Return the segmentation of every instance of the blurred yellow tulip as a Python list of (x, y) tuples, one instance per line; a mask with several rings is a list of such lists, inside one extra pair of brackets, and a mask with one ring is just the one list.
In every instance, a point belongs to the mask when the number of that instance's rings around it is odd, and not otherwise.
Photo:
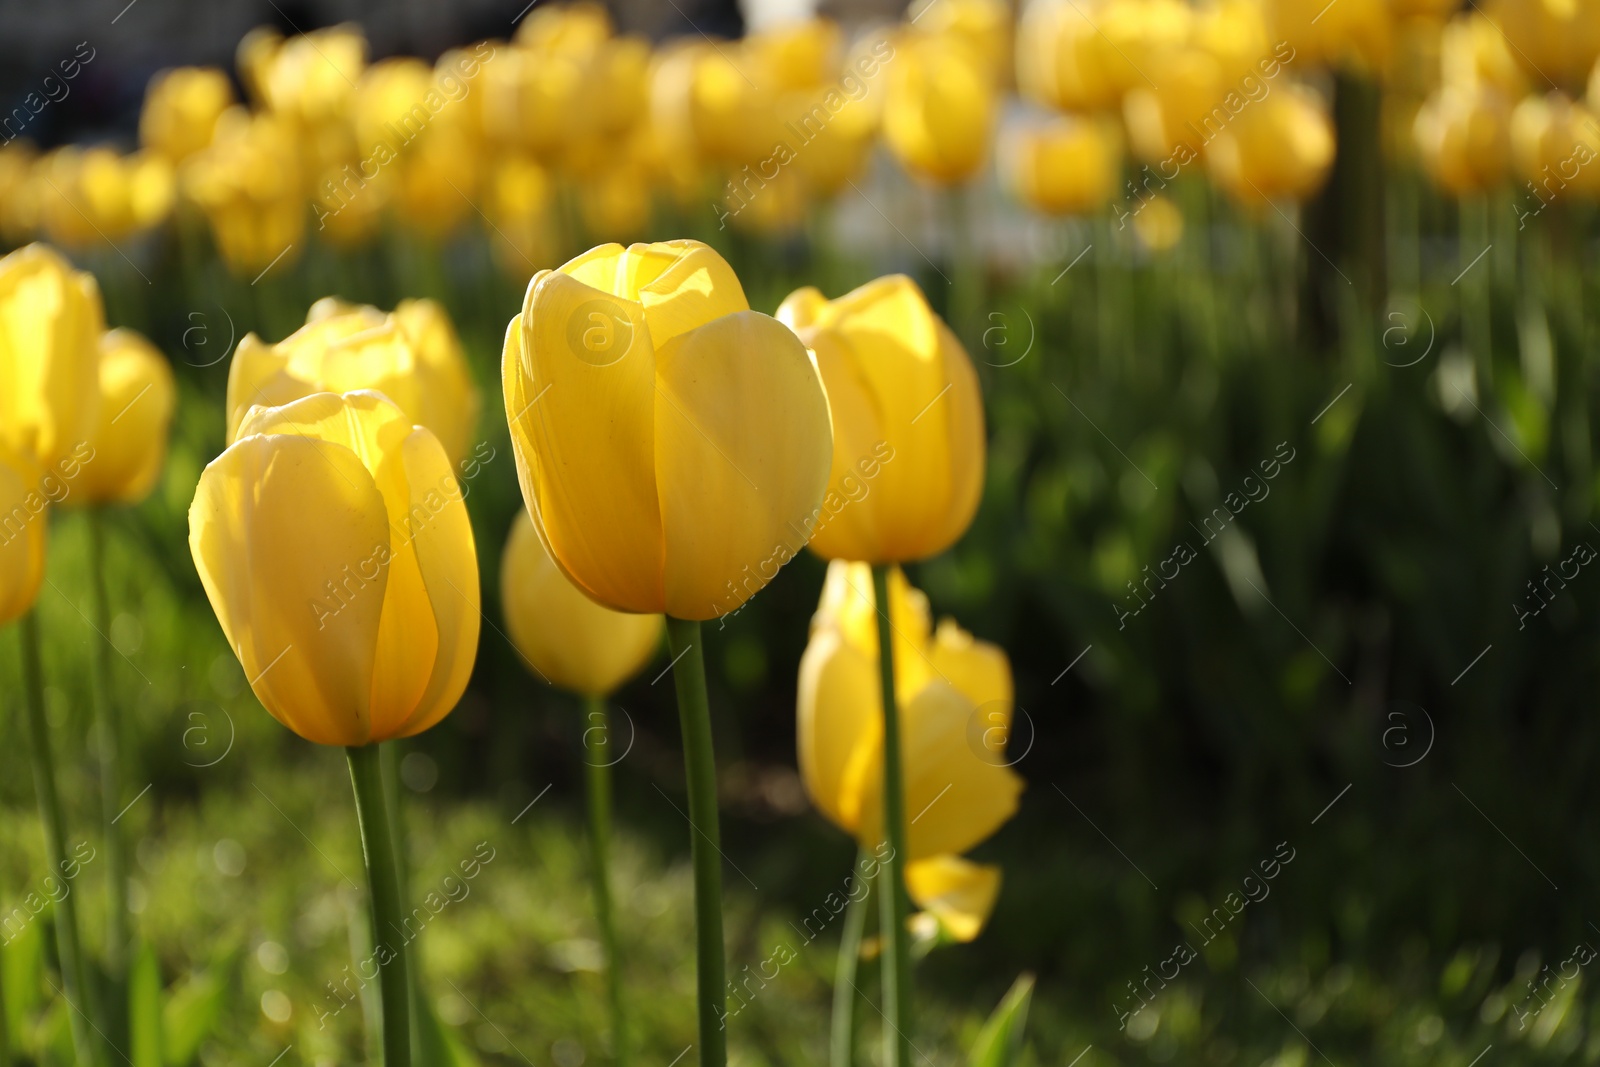
[(1224, 82), (1221, 64), (1212, 54), (1199, 49), (1176, 50), (1165, 62), (1157, 86), (1135, 85), (1124, 95), (1123, 112), (1131, 149), (1138, 158), (1153, 165), (1186, 164), (1204, 150), (1211, 128), (1206, 121), (1219, 112), (1221, 127), (1231, 120), (1232, 110), (1226, 107), (1225, 99), (1231, 92), (1242, 111), (1254, 105)]
[(449, 459), (433, 434), (377, 393), (316, 394), (279, 408), (257, 408), (249, 414), (236, 441), (203, 471), (189, 515), (191, 552), (211, 605), (262, 706), (293, 732), (320, 744), (354, 746), (414, 735), (432, 727), (456, 705), (471, 675), (481, 623), (478, 572), (471, 527)]
[(1048, 215), (1087, 215), (1105, 206), (1117, 190), (1122, 171), (1123, 152), (1120, 134), (1112, 123), (1098, 119), (1063, 116), (1022, 123), (1001, 138), (1001, 174), (1012, 191), (1026, 206)]
[(1504, 36), (1512, 52), (1537, 85), (1547, 88), (1552, 80), (1559, 86), (1581, 89), (1600, 55), (1600, 6), (1590, 0), (1488, 0), (1480, 6)]
[(485, 212), (490, 223), (489, 237), (496, 260), (504, 271), (524, 284), (538, 270), (551, 261), (554, 242), (552, 207), (554, 193), (549, 172), (530, 156), (511, 153), (498, 155), (488, 176)]
[[(895, 686), (903, 750), (906, 812), (916, 816), (907, 828), (908, 862), (967, 851), (994, 833), (1014, 812), (1024, 783), (1006, 764), (1002, 745), (993, 743), (1010, 732), (1013, 690), (1009, 663), (1000, 648), (974, 639), (947, 618), (934, 630), (927, 600), (895, 568), (889, 582), (895, 636)], [(870, 850), (882, 842), (882, 709), (877, 618), (871, 572), (867, 564), (832, 561), (799, 673), (797, 742), (801, 776), (810, 799), (824, 816)]]
[(175, 165), (211, 144), (219, 118), (234, 102), (233, 89), (225, 73), (217, 68), (183, 67), (160, 72), (153, 77), (147, 89), (140, 117), (140, 142), (146, 148), (162, 155)]
[(517, 45), (542, 52), (563, 53), (586, 59), (613, 35), (614, 25), (605, 5), (594, 0), (573, 0), (569, 2), (542, 5), (529, 12), (518, 27), (515, 39)]
[(0, 443), (29, 458), (42, 468), (51, 469), (88, 443), (99, 414), (98, 370), (104, 321), (100, 292), (93, 276), (76, 270), (51, 248), (34, 243), (0, 258)]
[(453, 463), (462, 461), (469, 448), (480, 402), (459, 339), (444, 307), (432, 300), (405, 300), (390, 314), (370, 306), (351, 305), (331, 297), (318, 300), (309, 311), (306, 324), (281, 342), (268, 345), (251, 332), (241, 340), (230, 367), (227, 395), (229, 442), (239, 439), (251, 406), (282, 405), (315, 393), (367, 390), (378, 391), (401, 408), (413, 422), (427, 427), (436, 436)]
[(1592, 199), (1600, 195), (1600, 122), (1590, 108), (1559, 93), (1553, 92), (1545, 96), (1528, 96), (1516, 108), (1511, 116), (1510, 134), (1512, 157), (1517, 176), (1528, 183), (1541, 204), (1564, 192)]
[(909, 863), (904, 871), (908, 895), (924, 912), (912, 918), (913, 927), (921, 938), (932, 940), (942, 935), (955, 942), (966, 943), (976, 938), (992, 913), (1000, 890), (1001, 870), (995, 866), (977, 864), (953, 855), (940, 855)]
[(1507, 100), (1519, 99), (1529, 91), (1528, 75), (1515, 55), (1505, 35), (1497, 25), (1481, 14), (1475, 11), (1453, 20), (1443, 28), (1440, 41), (1439, 70), (1443, 85), (1464, 88), (1486, 85), (1498, 90)]
[(84, 463), (67, 502), (91, 504), (117, 503), (134, 504), (144, 499), (154, 488), (165, 461), (169, 428), (177, 403), (176, 383), (169, 362), (147, 339), (135, 331), (121, 328), (105, 332), (100, 338), (99, 383), (99, 412), (96, 427), (89, 441), (94, 458)]
[(832, 446), (827, 402), (816, 368), (800, 342), (777, 321), (750, 310), (738, 278), (715, 251), (697, 241), (601, 246), (531, 280), (521, 313), (508, 324), (503, 363), (504, 398), (524, 499), (545, 544), (564, 573), (596, 601), (619, 610), (703, 620), (730, 612), (758, 592), (803, 545), (807, 535), (800, 523), (813, 513), (827, 483)]
[(1485, 82), (1474, 85), (1447, 84), (1424, 104), (1415, 119), (1414, 134), (1422, 164), (1434, 182), (1447, 193), (1457, 196), (1480, 193), (1503, 184), (1507, 176), (1509, 149), (1509, 108), (1501, 92)]
[(358, 25), (349, 23), (298, 34), (284, 41), (265, 60), (263, 88), (267, 105), (274, 112), (308, 126), (343, 121), (348, 114), (366, 64), (367, 43)]
[(1105, 43), (1096, 20), (1107, 5), (1103, 0), (1034, 0), (1025, 7), (1017, 25), (1016, 74), (1019, 90), (1025, 97), (1044, 106), (1068, 110), (1096, 111), (1112, 108), (1120, 100), (1121, 86), (1111, 76)]
[(191, 157), (183, 169), (182, 182), (186, 193), (206, 214), (220, 253), (231, 270), (240, 275), (253, 276), (286, 257), (293, 248), (302, 245), (307, 213), (299, 140), (293, 126), (269, 114), (252, 115), (240, 107), (223, 114), (212, 145)]
[(815, 90), (838, 76), (842, 45), (842, 37), (838, 24), (828, 19), (811, 18), (792, 21), (747, 34), (738, 44), (746, 56), (748, 69), (760, 72), (763, 81), (769, 82), (778, 90)]
[(280, 32), (271, 26), (259, 26), (250, 30), (240, 39), (235, 51), (235, 64), (250, 101), (255, 107), (264, 108), (268, 106), (268, 85), (273, 63), (284, 42)]
[(585, 696), (606, 697), (646, 666), (660, 645), (663, 626), (662, 616), (617, 612), (597, 604), (569, 581), (543, 547), (525, 508), (516, 517), (501, 564), (502, 601), (509, 634), (518, 651), (548, 683)]
[(984, 417), (978, 379), (968, 356), (956, 337), (931, 309), (914, 281), (902, 275), (882, 277), (830, 302), (815, 287), (799, 289), (784, 301), (777, 315), (813, 351), (831, 407), (834, 429), (833, 462), (821, 508), (807, 520), (814, 531), (810, 547), (825, 558), (885, 563), (924, 559), (944, 551), (962, 535), (972, 520), (982, 492), (985, 462)]
[(579, 211), (586, 232), (593, 239), (603, 241), (629, 240), (643, 235), (649, 224), (652, 212), (652, 193), (649, 177), (639, 165), (624, 159), (585, 177), (576, 189)]
[(1378, 77), (1388, 68), (1394, 36), (1394, 16), (1387, 0), (1342, 0), (1329, 4), (1324, 0), (1268, 0), (1268, 20), (1274, 39), (1287, 41), (1294, 48), (1298, 63), (1304, 66), (1323, 65), (1347, 68)]
[(1310, 90), (1297, 86), (1283, 86), (1258, 103), (1253, 103), (1217, 134), (1207, 150), (1207, 167), (1216, 184), (1241, 204), (1263, 207), (1282, 198), (1302, 203), (1316, 193), (1325, 182), (1335, 156), (1335, 135), (1332, 121), (1320, 99)]
[(88, 247), (115, 241), (158, 224), (169, 215), (174, 197), (174, 180), (171, 165), (159, 154), (144, 152), (124, 157), (109, 148), (66, 146), (44, 156), (36, 164), (42, 187), (37, 190), (42, 226), (54, 241), (72, 247)]
[(914, 175), (942, 185), (963, 183), (978, 171), (985, 159), (998, 112), (997, 91), (983, 67), (960, 42), (949, 37), (917, 36), (904, 36), (896, 45), (895, 59), (886, 66), (887, 84), (883, 128), (887, 145), (901, 164)]
[(919, 33), (950, 37), (962, 42), (988, 73), (991, 82), (999, 86), (1008, 82), (1010, 74), (1013, 19), (1010, 4), (1005, 0), (920, 0), (908, 9), (907, 17)]
[(1185, 220), (1181, 210), (1174, 201), (1164, 195), (1155, 195), (1146, 200), (1142, 200), (1132, 215), (1132, 224), (1136, 236), (1141, 245), (1153, 252), (1165, 252), (1176, 246), (1182, 238), (1185, 227)]
[(47, 540), (47, 501), (39, 489), (39, 472), (30, 459), (0, 443), (0, 628), (15, 621), (31, 609), (43, 582)]
[(0, 240), (9, 245), (20, 245), (36, 233), (39, 225), (39, 187), (43, 184), (36, 179), (37, 151), (29, 141), (14, 140), (0, 145)]

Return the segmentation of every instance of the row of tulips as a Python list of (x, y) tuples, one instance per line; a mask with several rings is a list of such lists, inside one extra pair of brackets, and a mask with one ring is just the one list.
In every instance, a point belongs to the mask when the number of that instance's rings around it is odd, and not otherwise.
[[(1164, 187), (1197, 161), (1216, 187), (1253, 213), (1313, 196), (1328, 178), (1338, 140), (1329, 105), (1330, 71), (1384, 87), (1380, 137), (1393, 159), (1420, 166), (1444, 192), (1464, 198), (1518, 180), (1594, 197), (1600, 182), (1570, 159), (1600, 149), (1591, 74), (1600, 51), (1600, 4), (1495, 2), (1459, 11), (1457, 0), (1227, 0), (1196, 7), (1182, 0), (1030, 0), (1015, 19), (1007, 0), (934, 0), (849, 42), (838, 25), (819, 18), (762, 30), (733, 43), (690, 37), (658, 47), (615, 32), (605, 8), (593, 3), (541, 5), (520, 22), (512, 41), (485, 41), (426, 61), (400, 56), (369, 63), (361, 31), (345, 25), (285, 39), (271, 30), (252, 31), (237, 49), (243, 105), (223, 70), (187, 67), (158, 74), (144, 99), (138, 153), (69, 145), (38, 156), (9, 125), (0, 158), (0, 235), (16, 243), (38, 234), (69, 248), (116, 242), (178, 216), (203, 214), (228, 265), (246, 278), (307, 247), (307, 232), (341, 250), (373, 241), (387, 217), (432, 243), (480, 222), (503, 266), (520, 281), (577, 239), (632, 239), (648, 229), (654, 210), (713, 211), (720, 221), (769, 233), (796, 230), (821, 204), (862, 180), (879, 140), (910, 176), (936, 187), (962, 189), (995, 157), (1003, 184), (1035, 212), (1085, 216)], [(1007, 106), (1013, 85), (1026, 106)]]
[[(716, 777), (700, 623), (736, 611), (806, 546), (832, 561), (799, 674), (797, 731), (802, 777), (816, 809), (857, 840), (881, 913), (885, 1063), (911, 1062), (913, 956), (934, 944), (975, 938), (998, 896), (1000, 871), (962, 858), (1014, 813), (1023, 784), (1005, 763), (1013, 684), (1005, 654), (933, 614), (897, 565), (938, 555), (961, 537), (976, 511), (985, 472), (983, 403), (968, 355), (909, 278), (887, 276), (831, 301), (814, 289), (797, 290), (772, 317), (751, 310), (734, 271), (708, 245), (678, 241), (598, 248), (534, 277), (504, 339), (503, 398), (526, 508), (512, 529), (501, 566), (507, 629), (533, 674), (584, 699), (596, 918), (607, 957), (615, 1058), (627, 1060), (626, 998), (607, 877), (611, 811), (605, 699), (655, 655), (665, 630), (682, 722), (696, 904), (699, 1060), (724, 1063), (727, 1020)], [(263, 707), (301, 738), (346, 749), (359, 817), (381, 986), (384, 1063), (404, 1067), (435, 1024), (401, 929), (407, 910), (403, 830), (382, 754), (447, 717), (470, 684), (482, 622), (477, 551), (458, 477), (479, 410), (459, 340), (442, 308), (408, 300), (390, 313), (326, 298), (311, 307), (305, 326), (275, 345), (247, 335), (229, 367), (226, 450), (203, 470), (190, 509), (190, 551), (215, 615)], [(45, 715), (34, 603), (42, 580), (51, 507), (137, 502), (156, 482), (177, 397), (166, 360), (136, 334), (104, 329), (97, 284), (45, 246), (31, 245), (0, 262), (0, 520), (0, 624), (20, 620), (35, 778), (50, 862), (64, 859), (66, 836)], [(102, 646), (97, 673), (106, 841), (114, 862), (105, 967), (112, 995), (123, 995), (130, 934), (116, 815), (122, 806), (120, 727)], [(79, 1063), (110, 1063), (118, 1044), (96, 995), (71, 896), (54, 913)], [(841, 952), (832, 1049), (840, 1067), (855, 1058), (855, 973), (870, 904), (853, 891)]]

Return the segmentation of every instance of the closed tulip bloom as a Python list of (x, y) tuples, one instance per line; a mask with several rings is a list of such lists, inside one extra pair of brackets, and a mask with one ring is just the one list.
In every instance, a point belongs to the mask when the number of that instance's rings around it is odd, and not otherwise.
[(15, 621), (31, 609), (44, 578), (47, 524), (45, 517), (47, 503), (39, 491), (39, 472), (30, 459), (0, 443), (0, 628)]
[(185, 192), (205, 212), (222, 257), (234, 274), (253, 277), (274, 263), (290, 260), (302, 245), (307, 213), (300, 137), (291, 124), (269, 114), (252, 115), (241, 107), (232, 109), (221, 118), (212, 146), (194, 155), (184, 166), (181, 179)]
[(254, 405), (281, 405), (315, 393), (375, 390), (399, 405), (411, 420), (432, 430), (453, 462), (459, 462), (467, 453), (480, 402), (457, 335), (443, 306), (431, 300), (404, 300), (390, 313), (325, 297), (312, 306), (305, 325), (280, 343), (267, 345), (251, 333), (241, 340), (230, 368), (227, 396), (230, 442), (242, 436), (248, 410)]
[(976, 938), (992, 913), (1000, 889), (1001, 871), (997, 866), (977, 864), (954, 855), (940, 855), (909, 863), (904, 871), (908, 895), (924, 911), (912, 919), (913, 926), (921, 936), (931, 939), (942, 935), (952, 941), (965, 944)]
[(88, 441), (95, 427), (99, 404), (98, 373), (100, 337), (104, 330), (101, 296), (93, 275), (75, 270), (50, 247), (33, 243), (0, 259), (0, 443), (26, 456), (43, 468), (51, 468)]
[(997, 85), (1007, 82), (1010, 74), (1012, 36), (1014, 21), (1010, 4), (1004, 0), (921, 0), (908, 11), (908, 17), (919, 32), (934, 35), (949, 35), (963, 42), (988, 73), (991, 81)]
[(1315, 194), (1325, 181), (1335, 155), (1335, 128), (1321, 103), (1309, 89), (1287, 85), (1247, 109), (1217, 135), (1208, 149), (1207, 164), (1213, 179), (1238, 202), (1265, 208), (1270, 201), (1285, 199), (1301, 202)]
[(1480, 13), (1474, 11), (1450, 21), (1441, 31), (1438, 75), (1443, 84), (1464, 87), (1485, 84), (1498, 90), (1508, 100), (1521, 99), (1529, 90), (1529, 75), (1498, 25)]
[(484, 210), (491, 224), (489, 237), (496, 260), (504, 271), (523, 284), (544, 264), (554, 259), (550, 252), (553, 236), (551, 209), (554, 197), (551, 176), (531, 155), (502, 154), (494, 161), (486, 183), (487, 193)]
[(1370, 74), (1380, 74), (1387, 68), (1393, 44), (1394, 16), (1389, 7), (1389, 0), (1341, 0), (1336, 4), (1326, 6), (1324, 0), (1269, 0), (1268, 19), (1275, 40), (1286, 40), (1295, 50), (1298, 63), (1352, 68)]
[[(926, 598), (896, 568), (889, 576), (895, 634), (895, 686), (903, 751), (906, 812), (916, 816), (907, 828), (908, 861), (967, 851), (994, 833), (1015, 811), (1023, 784), (983, 732), (1006, 734), (1012, 719), (1012, 681), (1009, 663), (1001, 649), (973, 638), (947, 618), (934, 630)], [(871, 850), (884, 840), (882, 809), (882, 699), (873, 581), (867, 564), (831, 562), (809, 643), (800, 664), (798, 695), (798, 752), (802, 780), (812, 801), (824, 816)]]
[(1529, 96), (1520, 103), (1512, 114), (1510, 132), (1513, 160), (1518, 176), (1531, 185), (1537, 199), (1545, 203), (1569, 189), (1573, 194), (1590, 198), (1600, 195), (1600, 123), (1588, 106), (1553, 91), (1546, 96)]
[(888, 148), (910, 173), (938, 184), (956, 184), (973, 177), (985, 159), (998, 111), (997, 91), (983, 65), (960, 40), (947, 36), (929, 37), (905, 36), (896, 45), (895, 59), (885, 69), (887, 80), (883, 129)]
[(1086, 215), (1103, 207), (1116, 192), (1121, 174), (1122, 142), (1114, 126), (1099, 120), (1068, 117), (1056, 117), (1025, 123), (1002, 139), (1001, 171), (1016, 196), (1029, 207), (1048, 215)]
[(1025, 97), (1044, 106), (1066, 110), (1099, 111), (1116, 106), (1123, 88), (1111, 75), (1107, 49), (1098, 30), (1098, 19), (1106, 5), (1103, 0), (1034, 0), (1025, 7), (1017, 23), (1016, 76), (1020, 93)]
[(835, 445), (827, 492), (813, 521), (812, 549), (825, 558), (885, 563), (922, 559), (941, 553), (959, 538), (971, 522), (982, 492), (985, 461), (984, 417), (978, 381), (969, 357), (955, 336), (931, 309), (915, 283), (901, 274), (877, 279), (831, 302), (810, 286), (788, 296), (777, 314), (814, 353), (832, 409)]
[(1419, 153), (1427, 173), (1442, 190), (1455, 196), (1482, 192), (1502, 184), (1507, 176), (1509, 160), (1509, 107), (1499, 91), (1486, 83), (1471, 85), (1446, 85), (1423, 105), (1415, 120), (1414, 133)]
[(502, 601), (509, 634), (519, 652), (548, 683), (584, 696), (606, 697), (644, 668), (661, 644), (662, 616), (621, 613), (597, 604), (569, 581), (546, 552), (525, 509), (518, 513), (501, 561)]
[(71, 146), (54, 151), (40, 161), (45, 185), (39, 190), (41, 221), (52, 239), (75, 248), (101, 245), (151, 227), (164, 220), (170, 212), (174, 197), (174, 178), (170, 163), (155, 152), (122, 156), (107, 147), (83, 149)]
[(727, 613), (758, 592), (805, 543), (805, 527), (825, 489), (832, 449), (828, 405), (815, 365), (794, 335), (771, 317), (752, 312), (734, 271), (709, 247), (693, 240), (650, 244), (601, 246), (531, 280), (521, 313), (508, 325), (502, 374), (507, 415), (525, 502), (559, 568), (592, 598), (614, 609), (702, 620)]
[(255, 408), (247, 417), (237, 440), (203, 471), (190, 512), (190, 548), (209, 601), (260, 702), (280, 722), (309, 741), (353, 747), (416, 734), (438, 723), (457, 703), (472, 672), (481, 622), (478, 571), (470, 522), (448, 457), (431, 432), (411, 422), (393, 403), (376, 393), (317, 394), (284, 406)]
[(100, 399), (97, 426), (89, 441), (94, 457), (83, 465), (67, 502), (133, 504), (142, 500), (153, 490), (165, 461), (169, 429), (177, 399), (175, 380), (168, 361), (147, 339), (135, 331), (120, 328), (105, 332), (100, 339), (99, 383)]
[(140, 117), (140, 142), (146, 148), (162, 155), (175, 165), (210, 144), (219, 118), (235, 102), (232, 86), (224, 72), (216, 68), (185, 67), (159, 72), (149, 83)]
[(356, 24), (344, 24), (299, 34), (284, 41), (265, 62), (263, 87), (268, 105), (273, 111), (309, 126), (341, 121), (348, 115), (354, 93), (366, 65), (367, 42)]
[(843, 39), (838, 24), (829, 19), (811, 18), (789, 22), (749, 34), (741, 40), (740, 47), (747, 57), (749, 68), (763, 72), (779, 90), (809, 90), (818, 88), (837, 78)]
[(1549, 87), (1551, 78), (1558, 84), (1581, 86), (1589, 76), (1600, 50), (1600, 6), (1584, 0), (1491, 0), (1487, 3), (1470, 5), (1484, 12), (1503, 33), (1513, 53), (1540, 87)]
[[(1172, 53), (1161, 66), (1161, 79), (1157, 86), (1142, 84), (1131, 88), (1124, 97), (1123, 114), (1133, 154), (1167, 174), (1170, 168), (1190, 163), (1204, 150), (1209, 133), (1219, 127), (1225, 128), (1233, 117), (1224, 102), (1232, 90), (1224, 81), (1221, 64), (1212, 54), (1196, 48), (1188, 48)], [(1247, 110), (1249, 105), (1241, 93), (1231, 93), (1236, 106)]]
[(1176, 246), (1182, 238), (1185, 228), (1185, 220), (1181, 210), (1171, 198), (1161, 195), (1156, 195), (1141, 203), (1131, 219), (1135, 235), (1146, 249), (1158, 253), (1167, 251)]

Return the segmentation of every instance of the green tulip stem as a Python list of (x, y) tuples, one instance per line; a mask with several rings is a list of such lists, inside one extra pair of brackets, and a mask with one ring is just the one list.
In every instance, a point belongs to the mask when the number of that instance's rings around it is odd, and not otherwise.
[(668, 646), (674, 658), (673, 673), (679, 709), (685, 760), (695, 893), (699, 1041), (701, 1067), (724, 1067), (726, 1058), (724, 941), (722, 928), (720, 852), (715, 761), (699, 622), (667, 617)]
[[(65, 830), (44, 708), (42, 659), (36, 614), (31, 612), (21, 620), (22, 665), (26, 710), (24, 718), (51, 876), (59, 880), (68, 869)], [(77, 1062), (90, 1065), (100, 1062), (99, 1050), (89, 1031), (92, 1014), (86, 997), (89, 989), (76, 912), (76, 894), (68, 892), (56, 903), (54, 913), (58, 950)]]
[(403, 909), (395, 834), (384, 787), (379, 746), (370, 744), (347, 748), (370, 891), (374, 954), (380, 970), (384, 1067), (411, 1067), (410, 1010), (411, 989), (407, 958), (407, 946), (402, 924)]
[[(390, 831), (395, 848), (398, 889), (403, 911), (408, 914), (414, 906), (411, 885), (411, 862), (404, 824), (404, 799), (399, 769), (399, 747), (397, 742), (391, 741), (374, 746), (378, 749)], [(426, 1047), (422, 1042), (423, 1017), (429, 1007), (425, 1000), (422, 975), (422, 954), (420, 950), (408, 957), (408, 976), (411, 992), (412, 1047), (419, 1050)]]
[(128, 881), (125, 842), (117, 822), (123, 811), (123, 760), (122, 729), (114, 706), (111, 675), (110, 608), (105, 577), (105, 523), (101, 508), (89, 510), (91, 613), (101, 639), (92, 642), (92, 684), (99, 748), (103, 828), (107, 858), (109, 897), (105, 961), (112, 990), (123, 990), (126, 974), (129, 931)]
[[(842, 932), (835, 973), (830, 1042), (830, 1067), (853, 1067), (857, 1041), (858, 1023), (855, 1009), (858, 990), (856, 979), (860, 955), (860, 948), (870, 908), (871, 884), (869, 880), (866, 890), (859, 898), (851, 895)], [(853, 879), (862, 879), (861, 870), (872, 854), (863, 847), (859, 851)]]
[(884, 1067), (906, 1067), (910, 1064), (912, 1015), (911, 1004), (910, 950), (907, 923), (909, 907), (904, 880), (907, 834), (900, 728), (895, 691), (893, 631), (889, 593), (889, 564), (873, 564), (872, 569), (877, 610), (883, 704), (883, 738), (884, 828), (891, 855), (881, 865), (880, 919), (884, 949), (882, 976), (885, 1021), (884, 1038)]
[(609, 867), (612, 798), (611, 767), (614, 760), (604, 697), (590, 696), (585, 699), (583, 740), (585, 752), (588, 823), (592, 856), (591, 874), (597, 921), (606, 960), (607, 990), (610, 1004), (614, 1063), (622, 1067), (628, 1060), (625, 1019), (620, 960), (611, 893)]

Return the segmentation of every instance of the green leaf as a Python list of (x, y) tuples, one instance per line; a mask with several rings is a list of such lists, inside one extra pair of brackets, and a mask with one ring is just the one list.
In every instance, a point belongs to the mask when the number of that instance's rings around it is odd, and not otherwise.
[(417, 998), (415, 1002), (419, 1010), (417, 1022), (419, 1049), (419, 1062), (444, 1067), (479, 1067), (480, 1062), (463, 1041), (439, 1019), (431, 999), (424, 995)]
[(165, 1063), (170, 1067), (187, 1067), (196, 1057), (200, 1046), (215, 1028), (225, 1008), (229, 992), (231, 965), (213, 964), (203, 971), (194, 974), (174, 990), (165, 1006), (162, 1017)]
[(982, 1029), (969, 1054), (969, 1067), (1014, 1067), (1020, 1055), (1027, 1016), (1035, 981), (1031, 974), (1020, 975)]
[(159, 963), (153, 949), (147, 944), (141, 944), (135, 954), (128, 975), (129, 1058), (133, 1067), (163, 1067), (163, 1036), (162, 987)]
[(43, 922), (35, 921), (27, 924), (0, 948), (0, 965), (3, 969), (4, 1007), (7, 1032), (15, 1046), (24, 1047), (23, 1035), (27, 1033), (29, 1020), (38, 1009), (42, 1000), (44, 961)]

